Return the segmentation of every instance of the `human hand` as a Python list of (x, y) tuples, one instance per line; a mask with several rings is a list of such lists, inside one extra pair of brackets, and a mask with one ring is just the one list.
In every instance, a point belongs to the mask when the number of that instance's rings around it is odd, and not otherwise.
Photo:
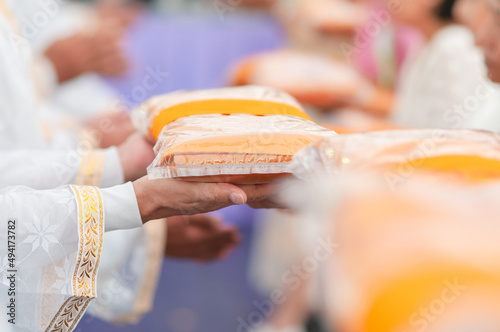
[(222, 259), (228, 256), (240, 242), (240, 236), (236, 228), (225, 226), (219, 217), (204, 214), (201, 215), (172, 217), (167, 219), (168, 226), (167, 231), (167, 242), (165, 250), (165, 256), (174, 258), (187, 259), (193, 259), (203, 262), (207, 262), (216, 259)]
[(133, 183), (142, 219), (144, 223), (150, 220), (165, 218), (182, 215), (192, 215), (214, 211), (233, 205), (248, 204), (255, 208), (270, 208), (281, 207), (279, 204), (275, 203), (273, 198), (277, 189), (277, 185), (266, 184), (260, 185), (244, 185), (238, 186), (227, 183), (213, 183), (191, 182), (174, 179), (160, 179), (150, 180), (146, 176)]
[(131, 120), (129, 115), (123, 112), (119, 112), (100, 116), (86, 123), (86, 127), (96, 133), (98, 138), (100, 148), (107, 148), (113, 146), (117, 146), (125, 142), (129, 136), (136, 132), (135, 128)]
[(119, 0), (101, 0), (97, 2), (97, 15), (100, 22), (108, 22), (110, 21), (115, 22), (121, 26), (124, 30), (131, 25), (138, 17), (144, 9), (144, 5), (136, 2), (131, 2), (125, 3)]
[(186, 215), (194, 215), (213, 211), (236, 204), (245, 204), (248, 199), (247, 194), (241, 189), (232, 184), (224, 183), (211, 183), (191, 182), (174, 179), (156, 179), (152, 180), (147, 177), (143, 177), (133, 183), (141, 216), (144, 223), (151, 220)]
[(261, 184), (257, 185), (239, 185), (238, 187), (245, 191), (248, 196), (252, 198), (246, 204), (255, 209), (283, 209), (286, 207), (282, 204), (278, 203), (276, 196), (279, 190), (278, 188), (279, 184)]
[(52, 63), (57, 74), (60, 83), (67, 81), (88, 72), (94, 72), (105, 75), (117, 76), (122, 74), (128, 69), (128, 64), (122, 49), (122, 39), (123, 33), (120, 27), (115, 24), (110, 23), (100, 28), (99, 31), (92, 35), (80, 33), (61, 39), (57, 40), (46, 49), (44, 54)]
[(147, 174), (147, 168), (154, 160), (155, 156), (153, 148), (153, 144), (139, 133), (135, 133), (128, 138), (125, 142), (118, 146), (118, 152), (123, 168), (125, 181), (133, 181), (139, 179)]
[(96, 30), (93, 34), (88, 36), (89, 40), (89, 47), (91, 48), (91, 52), (88, 64), (88, 71), (94, 72), (102, 75), (117, 76), (124, 74), (128, 69), (129, 65), (125, 55), (123, 47), (124, 29), (118, 22), (112, 21), (102, 21)]

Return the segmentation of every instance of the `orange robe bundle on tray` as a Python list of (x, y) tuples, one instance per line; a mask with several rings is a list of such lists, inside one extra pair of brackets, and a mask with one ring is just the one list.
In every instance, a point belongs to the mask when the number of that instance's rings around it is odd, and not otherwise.
[(319, 141), (299, 153), (296, 157), (294, 169), (301, 176), (307, 176), (312, 173), (325, 171), (336, 173), (344, 171), (366, 171), (382, 173), (389, 183), (396, 184), (408, 180), (417, 173), (423, 173), (432, 177), (438, 176), (458, 180), (475, 181), (500, 179), (500, 135), (484, 131), (466, 130), (421, 129), (419, 130), (399, 130), (352, 134), (348, 134)]
[(289, 167), (293, 156), (297, 151), (321, 138), (337, 134), (312, 122), (296, 101), (285, 93), (265, 87), (248, 86), (248, 87), (193, 91), (183, 91), (154, 97), (134, 111), (133, 118), (138, 128), (156, 142), (155, 150), (157, 157), (147, 170), (150, 178), (180, 178), (191, 181), (244, 183), (264, 183), (291, 173)]
[(333, 330), (348, 332), (455, 332), (469, 329), (475, 331), (500, 331), (500, 226), (498, 222), (500, 189), (500, 135), (485, 131), (424, 129), (420, 130), (404, 130), (344, 135), (320, 140), (295, 155), (293, 168), (297, 177), (310, 180), (307, 185), (301, 184), (301, 190), (290, 190), (290, 195), (296, 196), (290, 205), (302, 211), (304, 223), (319, 222), (318, 231), (311, 238), (323, 237), (336, 244), (335, 249), (319, 271), (320, 288), (324, 300), (323, 309)]
[(251, 84), (268, 86), (285, 91), (302, 103), (317, 107), (333, 107), (345, 104), (346, 101), (351, 101), (364, 87), (364, 81), (360, 74), (353, 68), (345, 63), (333, 59), (329, 57), (307, 52), (291, 50), (280, 50), (258, 54), (244, 59), (235, 67), (232, 79), (233, 85), (244, 85)]

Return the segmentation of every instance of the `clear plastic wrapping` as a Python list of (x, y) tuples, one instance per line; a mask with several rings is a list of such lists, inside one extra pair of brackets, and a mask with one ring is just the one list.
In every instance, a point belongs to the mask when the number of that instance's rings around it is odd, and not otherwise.
[(481, 179), (500, 178), (500, 135), (484, 131), (462, 130), (422, 129), (420, 130), (399, 130), (343, 135), (320, 140), (296, 154), (292, 167), (295, 175), (301, 178), (307, 178), (314, 174), (321, 173), (339, 173), (346, 170), (359, 171), (383, 172), (387, 176), (395, 180), (408, 178), (418, 171), (445, 174), (455, 177), (470, 179)]
[[(293, 155), (302, 148), (322, 138), (337, 134), (310, 121), (297, 103), (288, 95), (270, 88), (252, 87), (245, 87), (189, 92), (179, 92), (154, 98), (135, 111), (134, 120), (139, 129), (157, 141), (155, 148), (157, 156), (148, 169), (148, 173), (151, 178), (181, 178), (194, 181), (245, 183), (264, 183), (291, 173), (290, 166)], [(204, 109), (216, 105), (217, 109)]]

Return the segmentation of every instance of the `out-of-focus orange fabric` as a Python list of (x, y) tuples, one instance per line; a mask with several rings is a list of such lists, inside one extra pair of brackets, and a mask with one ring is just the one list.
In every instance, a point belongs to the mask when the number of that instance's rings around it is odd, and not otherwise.
[[(231, 80), (232, 85), (249, 85), (253, 84), (272, 87), (287, 92), (302, 103), (321, 108), (329, 108), (342, 106), (351, 101), (362, 87), (364, 80), (357, 71), (346, 63), (332, 59), (333, 58), (313, 53), (289, 49), (260, 53), (241, 60), (234, 68)], [(375, 113), (380, 109), (385, 107), (384, 98), (373, 102), (372, 107)]]
[(481, 157), (468, 155), (448, 155), (446, 156), (439, 156), (412, 160), (411, 162), (403, 163), (395, 166), (399, 167), (414, 167), (422, 171), (428, 171), (440, 174), (447, 174), (449, 178), (453, 177), (460, 180), (469, 181), (482, 181), (500, 179), (500, 160), (493, 159), (489, 159)]
[[(396, 331), (415, 332), (456, 332), (458, 327), (489, 327), (488, 331), (500, 331), (500, 266), (496, 263), (500, 258), (500, 228), (496, 222), (498, 211), (495, 194), (500, 195), (497, 182), (485, 183), (461, 183), (453, 181), (436, 181), (423, 177), (395, 190), (389, 188), (384, 181), (371, 183), (368, 179), (359, 180), (354, 176), (351, 188), (341, 187), (346, 193), (342, 199), (329, 205), (338, 207), (331, 229), (331, 237), (338, 247), (328, 264), (328, 280), (325, 285), (329, 302), (327, 310), (330, 323), (345, 332), (392, 332)], [(349, 186), (349, 181), (342, 186)]]

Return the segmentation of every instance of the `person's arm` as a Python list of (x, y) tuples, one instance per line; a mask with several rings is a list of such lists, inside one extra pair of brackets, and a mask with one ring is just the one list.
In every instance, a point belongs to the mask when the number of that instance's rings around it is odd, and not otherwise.
[(88, 150), (58, 151), (36, 150), (16, 150), (12, 151), (4, 150), (0, 151), (0, 188), (17, 185), (22, 185), (39, 190), (51, 189), (63, 185), (71, 184), (100, 186), (107, 187), (125, 182), (123, 171), (117, 147), (104, 150)]
[(50, 189), (68, 184), (85, 185), (91, 185), (101, 187), (108, 187), (121, 184), (127, 181), (132, 181), (145, 175), (147, 166), (154, 160), (154, 153), (151, 144), (137, 134), (132, 136), (120, 146), (94, 150), (83, 145), (80, 150), (63, 151), (31, 150), (0, 150), (0, 188), (9, 186), (22, 185), (39, 190)]
[[(52, 190), (38, 191), (23, 187), (7, 188), (0, 190), (0, 250), (4, 271), (15, 270), (10, 276), (15, 279), (16, 325), (31, 330), (50, 330), (58, 326), (66, 326), (65, 331), (72, 331), (82, 316), (92, 299), (97, 296), (97, 273), (100, 263), (105, 232), (138, 227), (150, 220), (185, 214), (205, 213), (231, 205), (263, 200), (269, 194), (270, 186), (244, 186), (245, 190), (229, 184), (192, 183), (169, 179), (153, 180), (143, 178), (135, 182), (102, 190), (95, 187), (75, 186)], [(9, 302), (8, 292), (11, 285), (7, 277), (0, 285), (0, 302)]]
[[(38, 191), (23, 187), (6, 188), (0, 191), (0, 255), (4, 277), (0, 285), (1, 303), (11, 303), (11, 297), (15, 302), (12, 316), (17, 326), (34, 331), (44, 330), (65, 325), (70, 327), (75, 326), (89, 303), (97, 294), (96, 276), (99, 266), (105, 230), (109, 227), (125, 229), (141, 226), (140, 220), (117, 220), (122, 217), (119, 211), (104, 210), (106, 204), (113, 204), (114, 196), (109, 193), (102, 193), (95, 187), (72, 186), (54, 190)], [(116, 192), (123, 190), (119, 187)]]

